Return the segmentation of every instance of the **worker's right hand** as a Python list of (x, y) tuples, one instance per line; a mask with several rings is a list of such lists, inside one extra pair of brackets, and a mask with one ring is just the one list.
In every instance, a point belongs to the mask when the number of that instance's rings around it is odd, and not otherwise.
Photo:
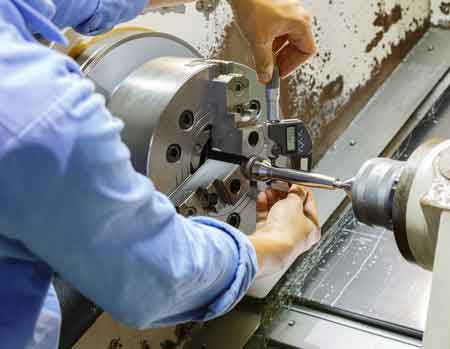
[(281, 76), (285, 77), (291, 73), (314, 54), (316, 49), (314, 37), (312, 33), (310, 16), (299, 0), (228, 0), (234, 9), (236, 20), (249, 42), (254, 57), (259, 80), (263, 83), (268, 83), (271, 79), (274, 68), (273, 53), (277, 54), (277, 63), (280, 69)]
[(294, 261), (297, 257), (311, 248), (320, 238), (320, 229), (315, 202), (312, 193), (298, 186), (292, 186), (288, 194), (275, 191), (270, 189), (259, 195), (257, 203), (258, 223), (257, 230), (250, 238), (255, 248), (258, 257), (259, 269), (258, 277), (275, 273), (283, 269)]

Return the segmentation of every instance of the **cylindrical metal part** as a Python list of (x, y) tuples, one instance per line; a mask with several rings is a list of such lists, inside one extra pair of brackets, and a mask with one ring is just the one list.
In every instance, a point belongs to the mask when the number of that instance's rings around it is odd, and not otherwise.
[(396, 186), (405, 165), (403, 162), (382, 158), (378, 158), (367, 161), (360, 170), (353, 181), (352, 194), (353, 209), (358, 220), (369, 225), (381, 226), (389, 229), (393, 229), (393, 203)]
[(272, 79), (266, 86), (266, 91), (267, 113), (267, 120), (270, 122), (276, 121), (280, 119), (280, 78), (279, 67), (275, 66)]
[(256, 158), (252, 158), (244, 166), (243, 173), (251, 179), (261, 181), (277, 180), (280, 181), (312, 188), (331, 190), (341, 189), (345, 190), (349, 190), (351, 186), (350, 182), (343, 182), (333, 177), (324, 175), (306, 172), (304, 171), (273, 167), (269, 162)]
[(315, 188), (333, 190), (337, 189), (336, 184), (336, 180), (335, 178), (319, 174), (310, 173), (296, 170), (277, 168), (272, 167), (264, 169), (267, 170), (267, 177), (274, 180), (279, 180), (286, 181), (290, 183), (305, 186), (311, 188)]

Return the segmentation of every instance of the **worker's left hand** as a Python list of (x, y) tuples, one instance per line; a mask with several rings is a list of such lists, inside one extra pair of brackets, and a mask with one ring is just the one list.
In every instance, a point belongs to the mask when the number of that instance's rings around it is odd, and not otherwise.
[(274, 54), (276, 54), (281, 77), (286, 77), (312, 56), (316, 51), (315, 41), (312, 33), (310, 15), (298, 0), (228, 0), (234, 10), (237, 22), (250, 44), (254, 57), (259, 80), (263, 83), (268, 83), (271, 79), (274, 68)]
[(255, 233), (249, 237), (255, 247), (258, 258), (259, 267), (258, 277), (269, 275), (279, 271), (290, 265), (298, 256), (306, 251), (319, 241), (320, 237), (320, 229), (315, 202), (312, 193), (298, 186), (291, 186), (289, 193), (284, 193), (270, 189), (262, 193), (258, 197), (257, 204), (258, 224)]
[[(282, 220), (284, 225), (294, 217), (286, 217), (286, 213), (291, 213), (288, 208), (286, 199), (291, 194), (304, 198), (303, 207), (303, 211), (305, 218), (303, 222), (305, 226), (304, 230), (306, 235), (313, 230), (320, 230), (320, 224), (317, 213), (316, 203), (311, 192), (305, 188), (293, 184), (288, 192), (283, 192), (270, 188), (263, 192), (259, 193), (257, 200), (257, 231), (261, 230), (265, 227), (263, 226), (276, 224)], [(315, 244), (317, 239), (313, 239)], [(294, 224), (300, 222), (296, 221)], [(307, 246), (308, 249), (311, 246)]]

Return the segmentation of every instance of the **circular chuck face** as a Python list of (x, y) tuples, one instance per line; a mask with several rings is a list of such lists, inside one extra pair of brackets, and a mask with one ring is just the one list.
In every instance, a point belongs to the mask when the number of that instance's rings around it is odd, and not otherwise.
[(222, 220), (249, 233), (254, 231), (256, 222), (255, 209), (255, 190), (241, 173), (239, 166), (207, 159), (208, 150), (212, 147), (232, 153), (257, 155), (264, 151), (264, 138), (263, 128), (259, 126), (265, 119), (266, 109), (264, 87), (257, 83), (256, 73), (248, 67), (230, 62), (202, 60), (190, 46), (165, 34), (139, 32), (126, 35), (122, 33), (116, 39), (109, 37), (107, 43), (96, 42), (97, 48), (81, 55), (83, 69), (105, 96), (109, 110), (124, 121), (125, 127), (121, 137), (130, 149), (132, 161), (136, 170), (150, 177), (158, 190), (168, 195), (181, 214), (186, 216), (205, 215)]
[(358, 220), (369, 225), (381, 226), (389, 229), (393, 229), (393, 202), (396, 187), (404, 165), (402, 162), (383, 158), (378, 158), (367, 161), (360, 170), (354, 180), (352, 191), (352, 201), (355, 214)]

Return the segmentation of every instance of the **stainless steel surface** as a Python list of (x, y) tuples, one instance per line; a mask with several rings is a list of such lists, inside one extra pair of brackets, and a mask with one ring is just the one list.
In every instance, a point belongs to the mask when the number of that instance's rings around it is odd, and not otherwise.
[(139, 30), (134, 30), (114, 33), (94, 42), (81, 52), (77, 59), (85, 75), (95, 83), (98, 91), (108, 100), (115, 89), (126, 77), (139, 67), (151, 60), (160, 57), (201, 57), (198, 51), (185, 42), (173, 36), (163, 33), (154, 32)]
[[(441, 29), (431, 29), (410, 53), (385, 83), (330, 150), (324, 156), (314, 169), (315, 172), (330, 174), (339, 178), (350, 178), (358, 171), (366, 160), (380, 156), (391, 141), (425, 100), (432, 90), (438, 84), (450, 67), (450, 44), (448, 31)], [(317, 191), (315, 193), (317, 201), (321, 203), (319, 207), (319, 217), (321, 222), (326, 222), (333, 214), (346, 197), (344, 193), (337, 191), (333, 193)], [(436, 48), (432, 51), (427, 50), (430, 45)]]
[[(205, 97), (208, 88), (209, 68), (208, 63), (185, 58), (163, 57), (148, 62), (131, 74), (115, 91), (108, 106), (112, 113), (124, 120), (126, 126), (121, 136), (131, 150), (133, 162), (137, 170), (150, 176), (159, 190), (169, 194), (175, 190), (196, 170), (191, 162), (193, 155), (198, 152), (195, 148), (199, 144), (203, 150), (203, 134), (211, 125), (214, 115), (208, 107)], [(190, 126), (186, 129), (179, 126), (185, 112), (191, 112), (194, 117)], [(174, 151), (173, 158), (169, 153)]]
[(275, 326), (271, 329), (272, 341), (288, 345), (293, 348), (310, 349), (329, 348), (338, 349), (412, 349), (421, 347), (420, 342), (404, 336), (392, 334), (391, 332), (382, 330), (354, 321), (312, 310), (303, 307), (299, 307), (294, 309), (286, 309), (277, 320)]
[(325, 309), (338, 313), (342, 312), (364, 318), (368, 322), (372, 322), (397, 331), (418, 335), (424, 329), (428, 305), (428, 298), (431, 279), (431, 274), (417, 266), (409, 263), (403, 258), (398, 250), (393, 233), (385, 228), (369, 227), (357, 222), (350, 212), (338, 225), (333, 233), (333, 242), (323, 254), (318, 264), (308, 276), (303, 289), (292, 290), (293, 293), (310, 303), (317, 304)]
[(335, 178), (329, 176), (298, 170), (294, 170), (286, 168), (274, 167), (269, 161), (261, 160), (257, 157), (253, 157), (246, 162), (243, 167), (243, 171), (246, 176), (252, 180), (265, 182), (274, 180), (291, 184), (296, 184), (310, 188), (314, 188), (330, 190), (343, 190), (350, 193), (352, 188), (352, 181), (341, 181)]
[(280, 74), (278, 66), (275, 66), (273, 73), (272, 79), (266, 86), (266, 92), (267, 114), (267, 120), (272, 122), (275, 121), (280, 120)]
[(393, 229), (393, 202), (396, 186), (405, 165), (405, 162), (382, 158), (376, 158), (366, 162), (360, 170), (354, 179), (352, 191), (352, 201), (353, 209), (358, 220), (366, 224), (380, 226), (389, 229)]

